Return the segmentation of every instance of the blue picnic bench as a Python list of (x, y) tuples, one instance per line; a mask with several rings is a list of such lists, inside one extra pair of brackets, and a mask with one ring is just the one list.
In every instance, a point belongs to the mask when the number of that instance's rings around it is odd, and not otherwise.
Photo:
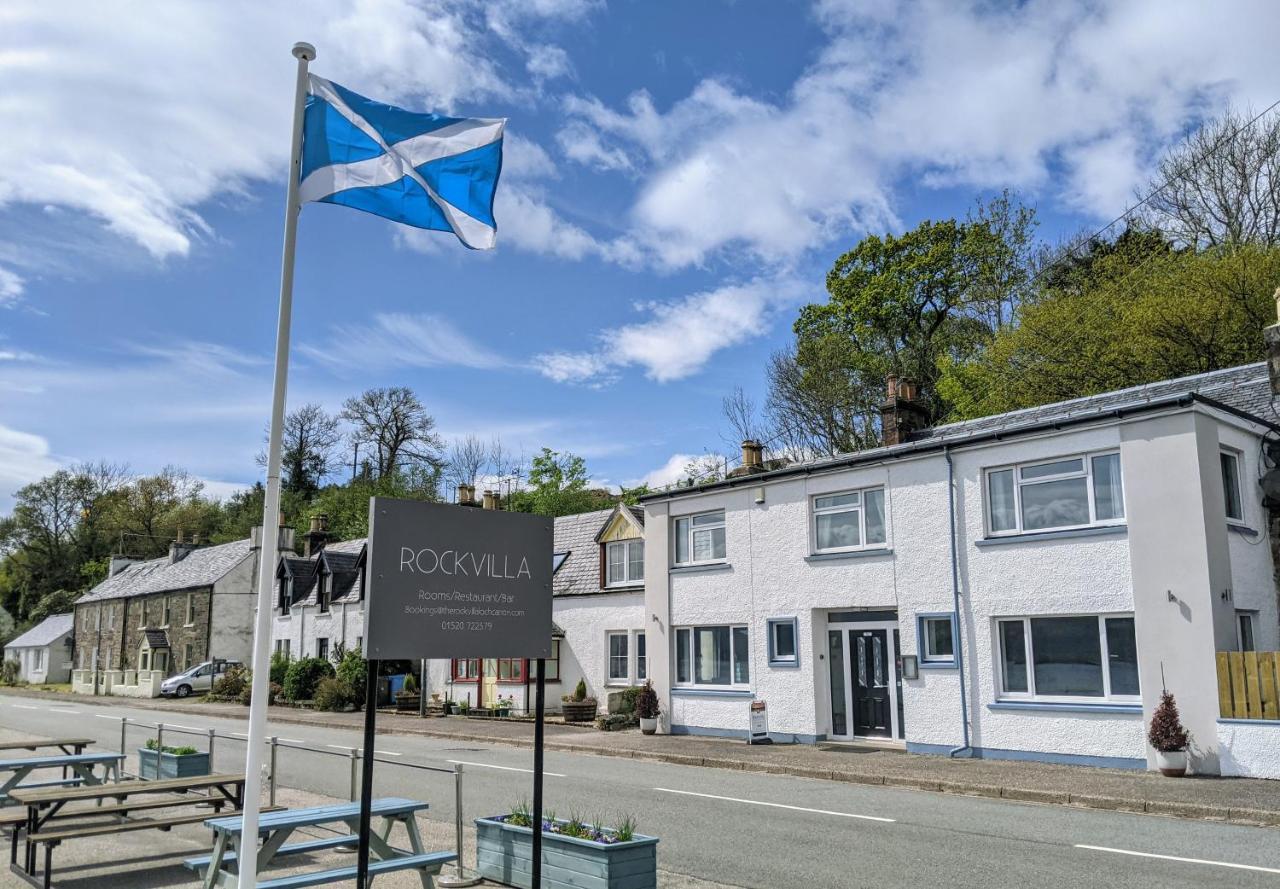
[[(126, 758), (124, 754), (103, 752), (65, 755), (48, 755), (14, 759), (0, 760), (0, 786), (0, 807), (11, 805), (10, 792), (19, 786), (24, 788), (75, 785), (95, 785), (103, 783), (113, 775), (119, 780), (120, 763)], [(74, 774), (57, 780), (29, 783), (24, 783), (34, 770), (61, 768), (64, 776), (69, 772)], [(95, 774), (95, 767), (103, 765), (103, 776)]]
[[(352, 802), (332, 805), (264, 813), (259, 820), (260, 848), (255, 845), (259, 877), (257, 889), (301, 889), (305, 887), (327, 885), (356, 878), (356, 865), (262, 879), (264, 872), (279, 859), (338, 848), (356, 849), (359, 841), (360, 803)], [(433, 878), (443, 865), (457, 859), (454, 852), (426, 852), (416, 823), (416, 814), (429, 808), (427, 803), (399, 798), (383, 798), (372, 801), (370, 814), (382, 824), (369, 837), (371, 859), (369, 865), (370, 878), (383, 873), (411, 870), (419, 872), (424, 889), (434, 887)], [(184, 860), (184, 866), (203, 875), (205, 889), (236, 886), (238, 860), (245, 852), (241, 815), (207, 819), (204, 823), (216, 835), (211, 855)], [(334, 824), (344, 824), (349, 833), (292, 843), (287, 842), (296, 829)], [(405, 827), (410, 846), (409, 852), (393, 847), (389, 841), (391, 832), (398, 823)]]

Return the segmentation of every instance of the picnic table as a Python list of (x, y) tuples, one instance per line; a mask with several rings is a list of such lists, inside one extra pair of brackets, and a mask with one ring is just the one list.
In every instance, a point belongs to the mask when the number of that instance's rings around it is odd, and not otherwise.
[[(260, 848), (254, 843), (245, 843), (242, 834), (243, 823), (240, 816), (213, 818), (204, 822), (216, 835), (212, 855), (185, 860), (186, 867), (203, 875), (203, 885), (207, 888), (236, 886), (237, 880), (237, 862), (247, 847), (257, 853), (258, 889), (298, 889), (309, 886), (327, 885), (356, 878), (356, 865), (266, 879), (261, 876), (270, 865), (288, 856), (342, 847), (356, 849), (359, 841), (360, 802), (324, 806), (271, 812), (262, 815), (259, 822), (259, 835), (263, 841)], [(371, 801), (371, 812), (374, 819), (382, 819), (378, 829), (370, 832), (370, 882), (376, 874), (402, 870), (418, 870), (424, 889), (432, 889), (434, 876), (444, 864), (457, 859), (454, 852), (426, 852), (416, 823), (416, 814), (429, 808), (428, 803), (399, 798), (382, 798)], [(297, 829), (325, 825), (344, 825), (347, 833), (285, 845)], [(391, 831), (399, 823), (405, 827), (411, 850), (406, 852), (389, 844)]]
[(5, 752), (24, 749), (34, 751), (41, 749), (57, 747), (65, 754), (70, 755), (82, 754), (87, 746), (96, 743), (95, 739), (79, 738), (28, 738), (11, 741), (0, 742), (0, 752)]
[[(10, 773), (0, 780), (0, 807), (11, 804), (13, 790), (20, 788), (33, 771), (52, 768), (61, 768), (64, 778), (57, 780), (24, 785), (30, 787), (64, 786), (68, 784), (98, 785), (113, 775), (119, 781), (120, 763), (126, 758), (125, 754), (102, 752), (35, 756), (25, 758), (0, 760), (0, 776)], [(95, 772), (95, 767), (103, 765), (103, 774), (100, 778)], [(74, 773), (74, 777), (66, 777), (68, 770)]]
[[(68, 839), (102, 836), (147, 829), (168, 830), (175, 826), (199, 823), (208, 819), (210, 806), (217, 813), (225, 806), (238, 810), (242, 807), (245, 777), (241, 774), (217, 774), (151, 781), (134, 781), (67, 787), (17, 787), (9, 794), (14, 802), (26, 808), (25, 818), (13, 823), (10, 870), (33, 885), (48, 888), (51, 883), (53, 849)], [(37, 847), (43, 845), (45, 852), (43, 880), (37, 879)], [(25, 833), (25, 854), (21, 866), (17, 861), (18, 840)], [(163, 810), (201, 806), (200, 811), (171, 813)], [(92, 808), (67, 808), (69, 803), (92, 803)], [(143, 812), (160, 813), (145, 817), (132, 817)], [(99, 822), (103, 816), (113, 819), (106, 823)]]

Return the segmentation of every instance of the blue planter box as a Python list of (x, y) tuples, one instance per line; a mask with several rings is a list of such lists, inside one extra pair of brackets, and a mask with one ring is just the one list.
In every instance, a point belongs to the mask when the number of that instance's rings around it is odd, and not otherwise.
[(211, 770), (209, 753), (198, 753), (179, 755), (140, 748), (138, 752), (141, 778), (151, 780), (210, 775)]
[[(607, 844), (544, 832), (542, 840), (542, 889), (656, 889), (656, 837), (638, 835), (628, 842)], [(531, 889), (532, 855), (532, 829), (514, 826), (492, 818), (476, 819), (477, 837), (477, 870), (486, 878), (509, 886)]]

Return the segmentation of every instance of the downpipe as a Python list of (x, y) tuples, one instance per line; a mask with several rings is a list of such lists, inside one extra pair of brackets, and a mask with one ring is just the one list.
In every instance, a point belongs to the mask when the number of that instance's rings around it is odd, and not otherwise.
[(954, 467), (950, 447), (944, 447), (943, 452), (947, 466), (948, 508), (953, 603), (956, 631), (955, 650), (959, 678), (960, 700), (962, 720), (963, 743), (948, 752), (948, 758), (954, 758), (967, 751), (972, 755), (964, 663), (964, 651), (960, 602), (960, 593), (954, 486)]

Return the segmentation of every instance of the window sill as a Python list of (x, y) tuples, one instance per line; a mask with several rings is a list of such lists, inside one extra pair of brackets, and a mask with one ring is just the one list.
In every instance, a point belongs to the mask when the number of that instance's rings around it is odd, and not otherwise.
[(602, 589), (607, 592), (618, 591), (632, 591), (644, 589), (644, 582), (642, 580), (634, 582), (610, 584), (606, 584)]
[(981, 548), (1010, 544), (1028, 543), (1036, 541), (1054, 540), (1103, 536), (1121, 536), (1127, 534), (1127, 525), (1120, 525), (1092, 527), (1055, 531), (1035, 532), (989, 537), (974, 541), (974, 545)]
[(1085, 712), (1141, 715), (1143, 711), (1140, 703), (1099, 702), (1093, 703), (1084, 702), (1078, 703), (1038, 701), (999, 701), (986, 704), (989, 710), (1068, 712)]
[(728, 571), (732, 570), (731, 564), (727, 562), (718, 562), (713, 563), (690, 565), (682, 565), (674, 566), (669, 569), (669, 574), (689, 574), (713, 572)]
[(921, 660), (918, 665), (919, 669), (924, 670), (954, 670), (958, 668), (956, 661), (928, 661), (928, 662)]
[(768, 662), (768, 666), (775, 668), (798, 668), (800, 664), (798, 657), (793, 659), (783, 660), (778, 660), (770, 659)]
[(805, 557), (806, 562), (817, 562), (834, 561), (892, 555), (893, 551), (892, 547), (878, 547), (858, 550), (822, 553), (814, 553)]
[(671, 689), (672, 696), (691, 696), (737, 698), (752, 698), (755, 694), (747, 689), (703, 688), (684, 686), (676, 686)]
[(1260, 535), (1258, 531), (1245, 525), (1228, 522), (1227, 527), (1228, 531), (1235, 533), (1248, 538), (1256, 538)]

